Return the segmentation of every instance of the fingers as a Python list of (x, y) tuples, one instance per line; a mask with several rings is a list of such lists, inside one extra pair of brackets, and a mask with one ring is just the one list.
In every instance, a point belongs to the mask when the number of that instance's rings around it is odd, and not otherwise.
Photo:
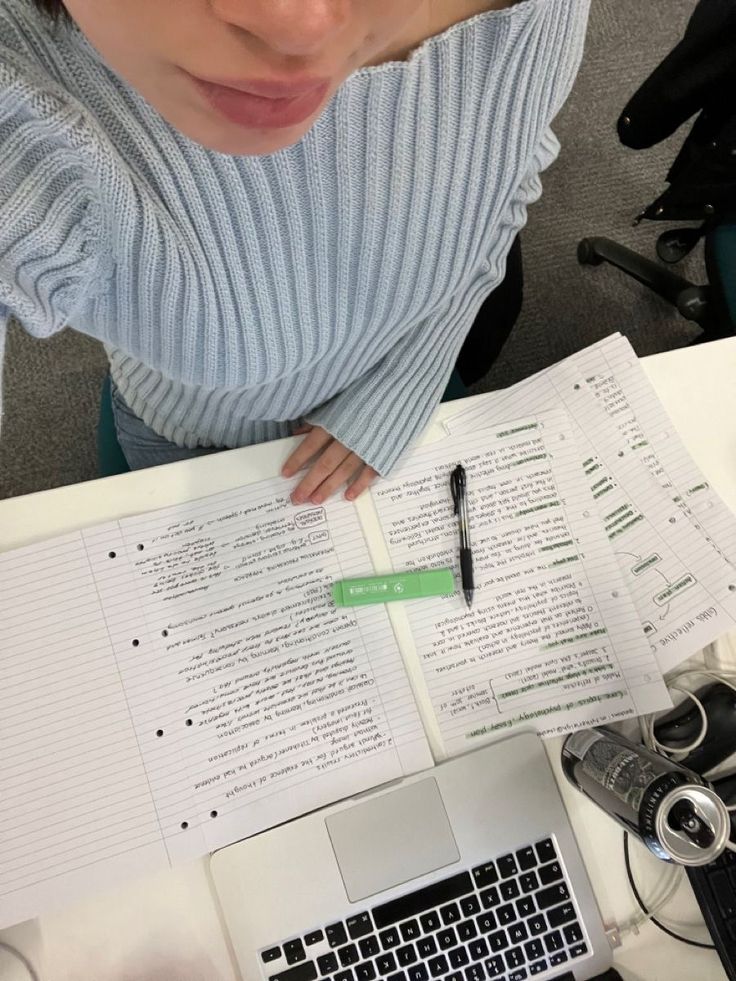
[(294, 433), (307, 432), (305, 438), (290, 455), (282, 467), (282, 475), (289, 478), (308, 465), (307, 473), (291, 493), (291, 499), (294, 504), (302, 504), (308, 501), (320, 505), (345, 484), (349, 485), (345, 495), (346, 500), (354, 501), (373, 482), (378, 475), (374, 469), (366, 465), (362, 459), (320, 427), (304, 426)]
[(332, 442), (332, 437), (321, 427), (312, 428), (306, 437), (288, 457), (282, 468), (282, 475), (287, 478), (292, 476), (305, 466), (310, 459)]
[[(315, 504), (321, 504), (342, 486), (350, 481), (364, 466), (363, 461), (353, 453), (349, 452), (347, 457), (330, 473), (322, 480), (309, 496), (309, 500)], [(319, 464), (315, 464), (312, 470), (317, 470)], [(319, 480), (319, 475), (315, 474), (314, 480)], [(304, 480), (310, 480), (310, 473)]]
[(347, 490), (345, 494), (345, 498), (350, 501), (354, 500), (364, 492), (377, 477), (378, 473), (372, 468), (364, 464), (362, 469)]
[[(318, 493), (324, 483), (334, 490), (348, 479), (361, 462), (346, 446), (333, 439), (330, 444), (322, 451), (309, 468), (306, 474), (291, 494), (292, 501), (297, 504), (310, 500), (314, 503), (321, 503), (329, 494)], [(305, 440), (309, 440), (311, 433)]]

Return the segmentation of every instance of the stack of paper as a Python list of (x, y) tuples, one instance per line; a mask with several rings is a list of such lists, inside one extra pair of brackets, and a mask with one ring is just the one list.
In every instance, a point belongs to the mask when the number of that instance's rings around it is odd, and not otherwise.
[(697, 470), (657, 398), (628, 342), (618, 334), (506, 390), (485, 396), (444, 424), (449, 438), (415, 453), (393, 479), (381, 482), (373, 493), (392, 560), (396, 568), (457, 564), (457, 533), (448, 515), (448, 467), (461, 461), (467, 469), (477, 592), (475, 610), (467, 614), (458, 603), (409, 605), (407, 612), (415, 645), (445, 745), (453, 751), (474, 738), (527, 722), (548, 735), (670, 706), (661, 675), (736, 625), (736, 519)]
[[(414, 452), (391, 480), (380, 481), (354, 505), (337, 500), (324, 507), (292, 507), (289, 484), (278, 476), (206, 498), (75, 532), (0, 555), (0, 683), (5, 699), (0, 760), (0, 927), (104, 882), (186, 860), (314, 808), (413, 772), (519, 725), (551, 735), (671, 706), (662, 673), (734, 626), (736, 611), (736, 521), (694, 467), (623, 338), (601, 343), (511, 389), (483, 397), (447, 425), (447, 437)], [(336, 579), (458, 564), (458, 534), (448, 478), (459, 461), (467, 470), (477, 593), (468, 612), (460, 590), (446, 597), (351, 610), (334, 608), (331, 589)]]

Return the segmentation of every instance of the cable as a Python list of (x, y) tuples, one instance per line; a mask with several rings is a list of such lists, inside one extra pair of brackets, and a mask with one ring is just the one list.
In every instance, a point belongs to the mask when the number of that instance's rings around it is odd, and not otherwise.
[(29, 960), (18, 950), (14, 947), (0, 940), (0, 950), (4, 950), (21, 962), (26, 969), (32, 981), (40, 981), (39, 977)]
[(658, 741), (654, 734), (655, 713), (640, 718), (640, 728), (644, 743), (649, 749), (675, 758), (685, 756), (701, 745), (706, 736), (708, 727), (707, 718), (703, 705), (695, 694), (675, 683), (681, 679), (694, 675), (710, 677), (736, 691), (736, 675), (713, 670), (709, 668), (692, 667), (675, 673), (670, 680), (665, 679), (668, 688), (683, 693), (697, 705), (702, 720), (701, 731), (694, 741), (685, 747), (669, 747)]
[(704, 949), (715, 950), (715, 946), (711, 944), (707, 944), (684, 937), (671, 930), (659, 921), (648, 909), (644, 903), (640, 895), (634, 879), (630, 861), (629, 848), (629, 835), (627, 831), (623, 831), (623, 837), (624, 859), (627, 876), (630, 887), (635, 898), (646, 919), (650, 920), (653, 924), (666, 934), (679, 941), (689, 945)]

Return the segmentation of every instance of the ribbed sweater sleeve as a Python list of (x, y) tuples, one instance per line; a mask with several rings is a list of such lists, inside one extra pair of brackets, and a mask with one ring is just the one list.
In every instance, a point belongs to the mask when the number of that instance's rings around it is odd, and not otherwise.
[[(440, 401), (464, 340), (488, 292), (488, 281), (499, 282), (504, 270), (491, 269), (489, 273), (477, 277), (470, 287), (455, 295), (447, 308), (428, 318), (406, 336), (369, 372), (325, 404), (308, 414), (307, 422), (322, 427), (382, 475), (387, 475), (401, 456), (418, 438)], [(535, 149), (526, 175), (512, 199), (505, 217), (499, 228), (494, 251), (503, 267), (515, 237), (526, 221), (528, 207), (542, 195), (540, 175), (555, 159), (559, 151), (559, 143), (551, 130), (547, 130), (541, 142)]]
[[(30, 81), (24, 69), (16, 64), (16, 55), (0, 47), (0, 244), (0, 358), (4, 351), (9, 320), (16, 318), (28, 332), (37, 337), (47, 337), (67, 325), (93, 278), (99, 255), (100, 208), (73, 144), (75, 136), (75, 111), (56, 93), (49, 91), (38, 78)], [(0, 423), (2, 418), (2, 390), (0, 386)]]

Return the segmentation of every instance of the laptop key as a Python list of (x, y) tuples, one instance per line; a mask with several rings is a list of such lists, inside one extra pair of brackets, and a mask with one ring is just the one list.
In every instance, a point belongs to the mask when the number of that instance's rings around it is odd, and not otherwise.
[(450, 974), (443, 980), (445, 981), (463, 981), (463, 976), (461, 972), (457, 971)]
[(453, 902), (440, 908), (440, 913), (442, 921), (445, 926), (458, 922), (461, 918), (460, 910), (457, 904)]
[(342, 922), (337, 922), (326, 927), (325, 930), (326, 937), (330, 947), (333, 948), (344, 945), (348, 939), (346, 931)]
[(360, 958), (356, 944), (350, 944), (338, 949), (337, 952), (340, 962), (343, 967), (347, 967), (357, 963)]
[(515, 921), (517, 917), (515, 909), (513, 905), (509, 903), (497, 909), (496, 914), (499, 922), (503, 927)]
[(526, 968), (520, 968), (509, 973), (508, 977), (508, 981), (525, 981), (528, 975)]
[(418, 955), (416, 950), (413, 944), (409, 944), (398, 948), (395, 952), (396, 959), (400, 967), (406, 967), (417, 961)]
[(441, 922), (438, 914), (435, 910), (419, 916), (419, 920), (423, 930), (428, 933), (436, 930), (440, 928)]
[(489, 912), (481, 914), (480, 916), (476, 917), (476, 924), (481, 933), (485, 933), (495, 929), (497, 925), (496, 919), (493, 913), (489, 911)]
[(469, 872), (465, 871), (373, 908), (374, 921), (378, 929), (392, 925), (398, 922), (459, 898), (473, 892), (473, 880)]
[(508, 935), (511, 943), (519, 944), (528, 939), (528, 932), (524, 923), (519, 922), (510, 926), (508, 930)]
[(534, 961), (543, 958), (545, 953), (543, 945), (541, 941), (537, 939), (534, 939), (524, 944), (524, 948), (528, 961)]
[(458, 937), (460, 941), (468, 941), (474, 939), (478, 933), (477, 927), (474, 921), (470, 920), (465, 920), (458, 924), (456, 928)]
[(538, 871), (539, 879), (542, 885), (549, 885), (563, 877), (562, 874), (561, 868), (558, 862), (553, 862), (542, 866)]
[(474, 963), (465, 969), (465, 977), (466, 981), (485, 981), (485, 972), (482, 963)]
[(455, 931), (452, 927), (450, 927), (437, 933), (436, 938), (440, 951), (444, 951), (456, 945), (458, 941)]
[(332, 973), (338, 970), (338, 962), (335, 953), (330, 952), (317, 958), (317, 964), (321, 975), (324, 976)]
[(408, 981), (406, 973), (404, 971), (400, 971), (392, 974), (381, 981)]
[(518, 873), (518, 869), (514, 855), (509, 854), (501, 857), (496, 861), (501, 878), (505, 879), (515, 875)]
[(536, 844), (536, 851), (540, 864), (553, 861), (557, 858), (557, 855), (552, 840), (548, 838)]
[(528, 872), (519, 877), (519, 884), (523, 893), (526, 894), (534, 891), (539, 888), (539, 881), (535, 872)]
[(516, 902), (516, 907), (519, 918), (526, 918), (531, 916), (535, 912), (536, 908), (533, 898), (530, 896), (526, 896)]
[(549, 955), (549, 961), (551, 966), (557, 966), (563, 963), (568, 960), (567, 954), (563, 951), (558, 951)]
[(373, 926), (369, 912), (364, 912), (348, 918), (346, 918), (346, 924), (348, 933), (351, 939), (355, 940), (360, 938), (373, 931)]
[(496, 883), (499, 878), (495, 863), (489, 862), (473, 868), (472, 872), (476, 886), (479, 889)]
[(356, 981), (375, 981), (377, 975), (375, 965), (371, 962), (365, 962), (358, 965), (354, 968), (354, 972)]
[(565, 882), (560, 883), (543, 889), (536, 893), (535, 899), (540, 910), (544, 910), (569, 899), (569, 894)]
[(569, 955), (573, 958), (581, 956), (587, 953), (588, 949), (585, 943), (583, 942), (572, 946), (569, 950)]
[(324, 935), (323, 931), (319, 929), (306, 934), (304, 938), (304, 941), (307, 946), (310, 946), (320, 942), (324, 939)]
[(341, 971), (334, 975), (333, 981), (355, 981), (353, 970), (347, 969)]
[(544, 937), (544, 943), (546, 948), (549, 953), (555, 952), (561, 949), (564, 945), (561, 934), (559, 930), (555, 930)]
[(261, 958), (264, 963), (268, 963), (278, 959), (281, 957), (281, 948), (277, 946), (261, 951)]
[(583, 933), (579, 924), (576, 922), (566, 926), (565, 925), (563, 932), (566, 940), (569, 945), (575, 944), (583, 939)]
[(399, 928), (404, 941), (410, 941), (420, 936), (421, 931), (418, 923), (416, 919), (413, 919), (401, 924)]
[(443, 953), (430, 959), (428, 963), (428, 967), (432, 978), (435, 978), (445, 974), (449, 971), (449, 966), (447, 958)]
[(362, 957), (366, 959), (376, 956), (379, 952), (380, 949), (378, 940), (375, 936), (371, 936), (359, 940), (358, 944)]
[(516, 858), (518, 866), (522, 871), (526, 871), (537, 866), (537, 859), (534, 850), (530, 845), (528, 847), (521, 849), (516, 852)]
[(384, 950), (390, 949), (398, 945), (401, 941), (398, 930), (394, 928), (390, 928), (379, 933), (379, 937)]
[(529, 972), (531, 976), (533, 976), (542, 973), (548, 969), (548, 964), (546, 960), (539, 960), (529, 965)]
[(485, 967), (488, 978), (492, 979), (500, 976), (505, 973), (506, 967), (502, 957), (497, 955), (496, 955), (485, 962)]
[(501, 897), (504, 901), (509, 901), (517, 898), (520, 894), (519, 886), (515, 880), (511, 879), (512, 880), (505, 881), (501, 883), (499, 889)]
[(532, 936), (538, 936), (546, 932), (547, 928), (547, 923), (544, 915), (540, 913), (528, 918), (527, 923), (528, 928)]
[(416, 948), (420, 958), (426, 959), (437, 953), (437, 944), (433, 936), (425, 936), (416, 942)]
[(487, 938), (490, 948), (493, 953), (496, 953), (503, 950), (510, 945), (507, 937), (505, 931), (500, 930), (487, 936)]
[(511, 970), (521, 966), (525, 963), (525, 958), (522, 949), (519, 947), (515, 947), (505, 952), (504, 956), (508, 969)]
[(477, 914), (480, 910), (480, 904), (478, 898), (474, 895), (470, 895), (459, 900), (460, 909), (464, 916), (469, 917)]
[(500, 901), (498, 889), (494, 886), (481, 892), (480, 897), (484, 909), (489, 909), (498, 905)]
[(428, 981), (429, 975), (427, 968), (422, 962), (409, 968), (406, 973), (409, 981)]
[(554, 909), (548, 911), (547, 915), (550, 926), (556, 928), (575, 919), (576, 915), (572, 903), (568, 902)]
[(488, 944), (485, 939), (481, 937), (473, 941), (468, 944), (468, 949), (470, 957), (473, 961), (479, 961), (488, 956), (489, 952)]
[(395, 957), (392, 952), (385, 952), (375, 959), (375, 965), (380, 975), (388, 974), (396, 970), (397, 966)]
[(318, 976), (316, 966), (313, 961), (306, 961), (270, 976), (268, 981), (316, 981)]
[(283, 944), (284, 954), (286, 958), (287, 964), (291, 965), (297, 963), (306, 959), (306, 953), (301, 938), (296, 940), (288, 941)]
[(466, 966), (470, 960), (467, 950), (463, 947), (458, 947), (448, 952), (448, 959), (452, 968), (458, 968)]

